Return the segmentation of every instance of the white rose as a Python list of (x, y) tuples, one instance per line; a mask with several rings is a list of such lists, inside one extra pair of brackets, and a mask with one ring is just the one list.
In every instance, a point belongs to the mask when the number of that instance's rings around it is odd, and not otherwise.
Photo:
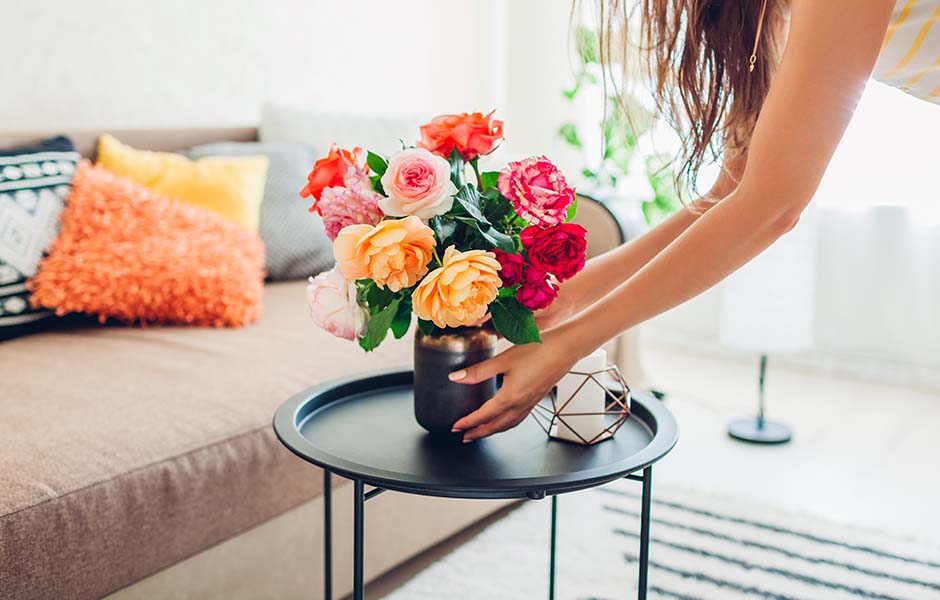
[(354, 282), (347, 281), (334, 266), (333, 269), (310, 278), (307, 293), (311, 317), (315, 324), (335, 336), (349, 340), (354, 340), (365, 335), (368, 318), (368, 311), (357, 303), (357, 290)]

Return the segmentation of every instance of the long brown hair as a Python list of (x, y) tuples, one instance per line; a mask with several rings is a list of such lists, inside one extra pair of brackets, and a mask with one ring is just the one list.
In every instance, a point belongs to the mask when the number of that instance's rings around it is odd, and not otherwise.
[[(611, 68), (626, 68), (630, 56), (639, 57), (641, 71), (647, 78), (660, 114), (677, 133), (681, 141), (681, 151), (674, 166), (677, 180), (694, 188), (696, 176), (704, 162), (719, 159), (723, 148), (729, 153), (746, 152), (749, 140), (779, 60), (780, 40), (784, 27), (784, 0), (767, 0), (762, 30), (756, 49), (753, 71), (749, 71), (749, 61), (761, 23), (762, 0), (596, 0), (600, 59), (612, 81), (621, 79)], [(639, 33), (634, 41), (631, 34), (638, 21)]]

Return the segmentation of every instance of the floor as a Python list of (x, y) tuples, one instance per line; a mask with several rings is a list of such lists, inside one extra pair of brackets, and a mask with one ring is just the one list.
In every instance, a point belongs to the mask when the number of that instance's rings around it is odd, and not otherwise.
[[(756, 405), (757, 361), (719, 360), (673, 347), (646, 345), (643, 351), (645, 366), (656, 386), (667, 392), (667, 403), (680, 423), (680, 444), (654, 469), (654, 481), (680, 485), (706, 493), (741, 498), (792, 511), (809, 513), (837, 521), (940, 543), (940, 405), (940, 394), (836, 378), (775, 366), (770, 360), (766, 382), (768, 418), (781, 420), (793, 426), (793, 442), (775, 447), (754, 446), (730, 440), (725, 431), (728, 420), (752, 414)], [(378, 598), (402, 584), (425, 566), (480, 531), (486, 522), (421, 555), (369, 585), (367, 596)]]

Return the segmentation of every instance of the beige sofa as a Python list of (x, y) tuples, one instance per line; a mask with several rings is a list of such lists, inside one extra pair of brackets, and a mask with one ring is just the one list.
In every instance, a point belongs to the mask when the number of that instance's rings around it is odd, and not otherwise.
[[(165, 327), (73, 326), (0, 343), (0, 600), (112, 598), (116, 600), (166, 598), (318, 598), (322, 587), (321, 473), (282, 448), (271, 431), (271, 416), (282, 401), (305, 387), (343, 375), (410, 364), (410, 339), (385, 344), (368, 357), (355, 345), (333, 338), (310, 324), (304, 305), (304, 281), (267, 284), (262, 320), (240, 330)], [(499, 502), (446, 500), (387, 493), (368, 506), (367, 579), (374, 578), (505, 505)], [(122, 141), (143, 148), (174, 150), (214, 140), (255, 140), (256, 129), (115, 132)], [(334, 582), (336, 598), (350, 591), (351, 487), (338, 482), (334, 503)], [(588, 228), (591, 254), (606, 250), (622, 241), (619, 226), (608, 210), (590, 201), (582, 201), (579, 220)], [(97, 132), (71, 134), (84, 154), (90, 155)], [(0, 135), (0, 146), (42, 138), (42, 134)]]

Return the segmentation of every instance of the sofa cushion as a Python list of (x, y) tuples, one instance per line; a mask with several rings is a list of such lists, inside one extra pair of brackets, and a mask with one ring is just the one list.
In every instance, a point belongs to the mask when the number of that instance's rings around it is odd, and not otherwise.
[(43, 333), (0, 343), (0, 380), (5, 383), (0, 399), (0, 579), (3, 599), (96, 598), (174, 563), (303, 502), (318, 493), (320, 479), (313, 468), (292, 456), (274, 439), (270, 423), (276, 407), (293, 394), (313, 384), (349, 374), (409, 364), (409, 340), (390, 341), (368, 356), (355, 344), (335, 338), (310, 324), (305, 306), (305, 282), (269, 284), (265, 290), (265, 311), (259, 323), (242, 329), (144, 328), (104, 327)]
[(0, 149), (0, 340), (38, 330), (54, 319), (51, 311), (31, 306), (26, 280), (34, 275), (43, 253), (56, 234), (59, 217), (79, 156), (69, 139), (59, 136), (31, 145)]
[(194, 161), (180, 154), (136, 149), (126, 145), (109, 135), (102, 135), (98, 143), (97, 164), (117, 175), (128, 178), (165, 196), (195, 205), (216, 213), (251, 231), (258, 231), (260, 207), (263, 197), (268, 161), (265, 156), (245, 156), (233, 158), (209, 157)]
[(266, 247), (265, 269), (271, 280), (303, 279), (329, 269), (333, 264), (332, 244), (326, 236), (321, 218), (317, 214), (308, 212), (309, 201), (299, 197), (299, 191), (306, 182), (306, 177), (317, 157), (312, 147), (302, 143), (217, 142), (192, 148), (185, 153), (189, 158), (196, 159), (211, 156), (231, 156), (264, 155), (270, 160), (260, 216), (259, 233)]

